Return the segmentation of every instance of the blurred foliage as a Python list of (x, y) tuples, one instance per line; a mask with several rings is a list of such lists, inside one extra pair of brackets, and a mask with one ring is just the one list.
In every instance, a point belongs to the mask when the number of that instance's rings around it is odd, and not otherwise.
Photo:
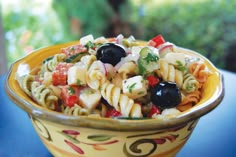
[(65, 31), (65, 34), (71, 35), (75, 39), (88, 34), (92, 34), (96, 37), (104, 35), (103, 34), (104, 28), (108, 23), (108, 19), (114, 14), (112, 10), (109, 6), (106, 0), (92, 0), (94, 1), (82, 0), (71, 1), (65, 0), (54, 0), (52, 6), (55, 11), (63, 24), (63, 31)]
[(42, 47), (49, 46), (49, 45), (61, 42), (68, 40), (71, 38), (66, 36), (62, 32), (62, 25), (59, 20), (56, 14), (50, 10), (50, 6), (43, 6), (39, 4), (32, 1), (22, 1), (22, 0), (17, 3), (7, 6), (9, 8), (3, 7), (3, 25), (5, 32), (7, 57), (9, 65), (10, 64), (28, 53), (33, 50)]
[(170, 3), (165, 3), (154, 5), (156, 1), (152, 0), (153, 1), (145, 1), (145, 16), (142, 20), (143, 27), (145, 28), (145, 32), (143, 37), (146, 41), (151, 38), (157, 34), (162, 34), (166, 40), (174, 43), (179, 46), (189, 48), (194, 50), (202, 54), (208, 58), (217, 66), (224, 69), (224, 54), (228, 52), (226, 52), (229, 45), (236, 44), (236, 13), (235, 11), (236, 1), (230, 0), (226, 0), (184, 1), (167, 1)]
[[(9, 6), (3, 8), (3, 25), (6, 33), (7, 55), (9, 64), (31, 51), (38, 48), (58, 43), (62, 43), (72, 40), (76, 40), (85, 35), (92, 34), (96, 37), (104, 35), (108, 36), (122, 33), (126, 36), (133, 34), (137, 39), (148, 40), (158, 34), (162, 34), (166, 40), (174, 43), (177, 45), (195, 50), (209, 58), (217, 67), (225, 68), (225, 63), (224, 56), (229, 46), (236, 44), (236, 13), (234, 8), (236, 1), (232, 0), (149, 0), (129, 0), (120, 6), (118, 14), (112, 9), (107, 0), (96, 0), (90, 1), (82, 0), (70, 1), (66, 0), (32, 1), (20, 0), (17, 4)], [(111, 25), (117, 25), (117, 27), (108, 27)], [(112, 33), (111, 29), (116, 29)]]

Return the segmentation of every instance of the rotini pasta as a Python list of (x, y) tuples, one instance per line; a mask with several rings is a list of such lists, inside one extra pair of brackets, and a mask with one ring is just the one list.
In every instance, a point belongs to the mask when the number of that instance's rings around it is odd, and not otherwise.
[(72, 68), (68, 70), (68, 73), (70, 73), (70, 75), (68, 75), (68, 84), (74, 84), (79, 82), (80, 85), (86, 85), (87, 83), (87, 72), (92, 63), (96, 60), (96, 57), (93, 55), (85, 55), (87, 56), (83, 56), (80, 61), (75, 64)]
[(197, 79), (200, 84), (201, 84), (205, 83), (208, 77), (209, 73), (209, 71), (207, 69), (205, 64), (201, 62), (194, 62), (190, 64), (189, 67), (189, 72)]
[(129, 97), (124, 94), (121, 93), (121, 89), (112, 84), (108, 81), (106, 81), (101, 87), (101, 93), (104, 99), (112, 106), (118, 111), (120, 111), (124, 116), (137, 117), (142, 117), (142, 114), (140, 105), (134, 102), (135, 101), (129, 98)]
[(131, 76), (136, 74), (137, 72), (136, 73), (137, 66), (134, 62), (130, 61), (131, 62), (127, 62), (122, 65), (118, 70), (118, 73), (121, 75), (122, 79), (127, 79), (130, 74)]
[(45, 72), (52, 72), (55, 68), (58, 63), (64, 61), (66, 57), (66, 55), (62, 53), (61, 54), (57, 54), (47, 61), (44, 62), (41, 68), (40, 73), (43, 74)]
[(82, 108), (82, 107), (76, 104), (72, 107), (68, 107), (67, 105), (63, 111), (63, 113), (67, 114), (68, 115), (78, 116), (81, 115), (89, 115), (90, 111), (85, 108)]
[(46, 87), (45, 85), (41, 85), (39, 82), (35, 81), (33, 76), (31, 75), (25, 75), (27, 76), (23, 76), (18, 80), (20, 85), (27, 95), (31, 96), (38, 104), (50, 109), (54, 110), (58, 99), (51, 90), (51, 89)]
[(190, 108), (196, 104), (198, 103), (201, 98), (201, 92), (198, 90), (195, 91), (191, 93), (186, 94), (182, 94), (182, 99), (181, 103), (177, 106), (177, 109), (181, 110), (179, 111), (184, 111)]
[(120, 36), (116, 38), (109, 39), (101, 38), (94, 39), (90, 36), (82, 39), (78, 45), (74, 45), (61, 49), (61, 52), (49, 57), (43, 61), (41, 67), (36, 67), (30, 73), (16, 79), (24, 92), (36, 102), (40, 105), (51, 110), (62, 112), (67, 115), (80, 116), (90, 116), (113, 117), (119, 116), (126, 117), (138, 117), (161, 118), (160, 114), (164, 113), (169, 115), (169, 113), (177, 114), (190, 108), (199, 102), (201, 98), (202, 91), (210, 73), (206, 64), (196, 57), (187, 55), (183, 52), (177, 52), (174, 48), (170, 51), (164, 51), (160, 56), (159, 52), (163, 51), (163, 45), (158, 49), (157, 43), (153, 43), (141, 44), (132, 37), (125, 39)]
[(18, 77), (17, 80), (22, 89), (28, 96), (32, 96), (31, 91), (31, 86), (34, 81), (34, 76), (30, 75), (23, 75), (25, 76)]
[(94, 61), (87, 72), (86, 77), (86, 81), (89, 87), (93, 89), (98, 90), (101, 86), (106, 80), (106, 74), (103, 63), (99, 61)]
[(159, 66), (160, 68), (156, 71), (159, 76), (165, 81), (169, 81), (176, 82), (177, 86), (180, 88), (182, 88), (183, 83), (184, 79), (183, 76), (183, 72), (177, 69), (175, 69), (174, 65), (169, 64), (165, 59), (160, 59), (159, 62)]
[(159, 76), (165, 81), (167, 81), (176, 82), (177, 86), (187, 92), (192, 92), (198, 89), (199, 85), (199, 83), (193, 75), (187, 71), (181, 71), (177, 69), (176, 69), (174, 65), (170, 64), (165, 60), (167, 59), (160, 59), (159, 62), (160, 68), (156, 71), (158, 76)]
[(37, 103), (41, 104), (43, 106), (53, 110), (55, 109), (55, 105), (57, 105), (54, 103), (57, 103), (58, 98), (54, 95), (50, 89), (43, 85), (40, 85), (40, 83), (35, 81), (34, 81), (31, 86), (32, 95), (33, 99), (37, 101)]
[(184, 73), (183, 79), (183, 83), (182, 88), (185, 92), (190, 93), (198, 89), (199, 87), (199, 83), (193, 75), (189, 73)]

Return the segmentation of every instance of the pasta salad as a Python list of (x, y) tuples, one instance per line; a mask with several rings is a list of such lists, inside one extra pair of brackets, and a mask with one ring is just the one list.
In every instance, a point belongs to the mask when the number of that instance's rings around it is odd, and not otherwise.
[(94, 39), (93, 35), (88, 35), (81, 38), (78, 44), (63, 48), (56, 54), (45, 59), (36, 75), (28, 74), (16, 79), (23, 91), (29, 96), (39, 105), (51, 110), (74, 116), (92, 116), (123, 118), (162, 118), (166, 116), (172, 116), (189, 109), (200, 101), (203, 87), (210, 73), (206, 65), (201, 59), (191, 55), (186, 54), (176, 49), (174, 43), (166, 42), (162, 35), (158, 35), (146, 43), (137, 40), (132, 36), (125, 38), (121, 34), (114, 38), (109, 38), (101, 37)]

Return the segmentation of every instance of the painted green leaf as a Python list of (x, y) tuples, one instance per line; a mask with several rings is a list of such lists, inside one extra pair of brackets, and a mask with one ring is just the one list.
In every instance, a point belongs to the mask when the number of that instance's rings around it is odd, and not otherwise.
[(105, 141), (109, 140), (114, 136), (110, 135), (99, 134), (97, 135), (91, 135), (87, 137), (89, 139), (95, 141)]
[(56, 131), (65, 137), (72, 142), (75, 143), (79, 144), (81, 142), (79, 141), (75, 138), (72, 136), (60, 131)]

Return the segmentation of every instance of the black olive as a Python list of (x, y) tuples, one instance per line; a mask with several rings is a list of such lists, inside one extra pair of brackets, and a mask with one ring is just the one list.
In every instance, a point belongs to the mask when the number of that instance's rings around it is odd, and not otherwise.
[(120, 46), (116, 44), (112, 43), (107, 43), (103, 45), (98, 48), (96, 56), (97, 60), (99, 60), (103, 62), (104, 63), (109, 63), (113, 65), (114, 67), (119, 61), (120, 63), (121, 58), (126, 56), (126, 53), (124, 49)]
[(163, 110), (164, 109), (176, 107), (181, 101), (181, 94), (180, 90), (177, 86), (176, 83), (172, 82), (161, 82), (155, 86), (151, 89), (151, 99), (152, 103), (158, 107)]

